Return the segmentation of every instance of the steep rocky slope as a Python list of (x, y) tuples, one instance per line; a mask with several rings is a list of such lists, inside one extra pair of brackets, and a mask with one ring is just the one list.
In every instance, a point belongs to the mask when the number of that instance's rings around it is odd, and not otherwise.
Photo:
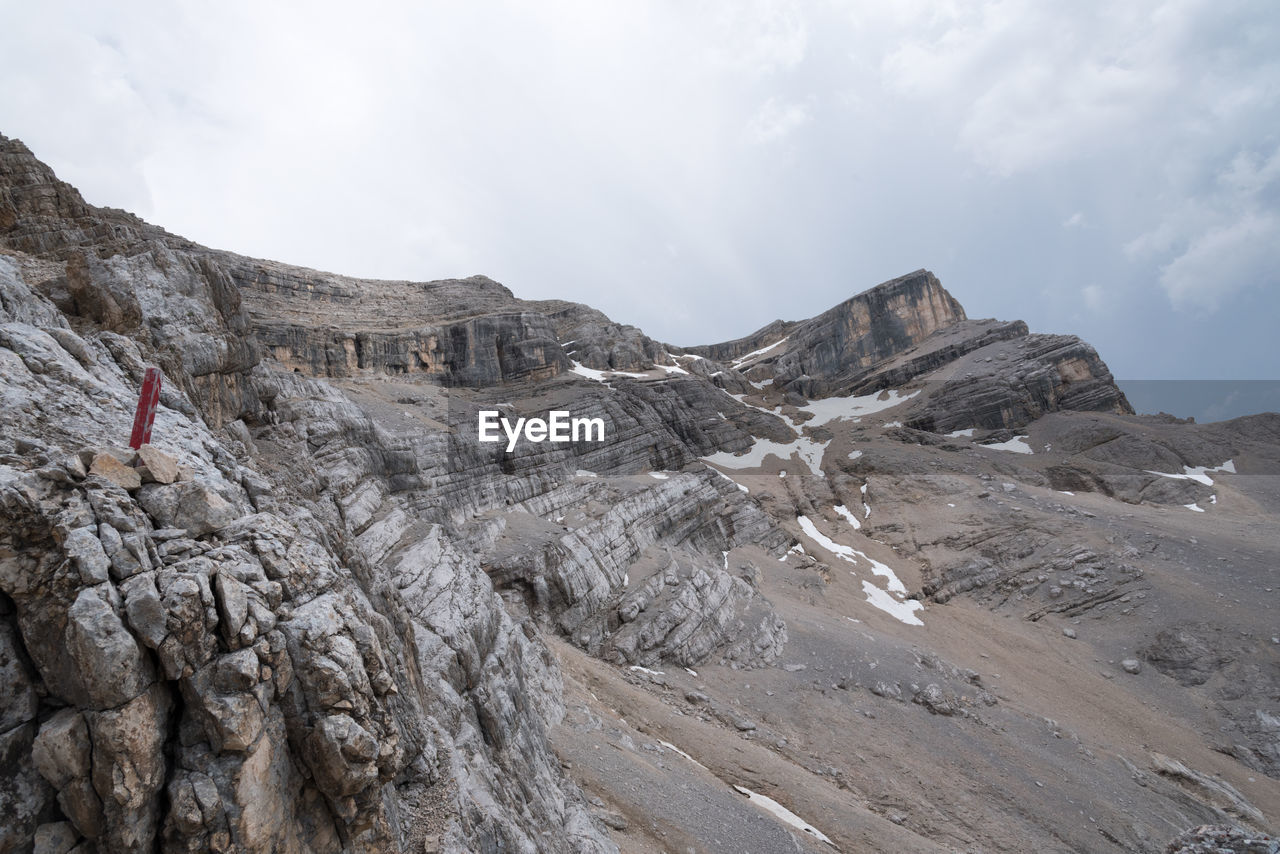
[[(362, 281), (206, 249), (120, 212), (91, 207), (18, 142), (0, 137), (0, 630), (1, 850), (527, 851), (1042, 850), (1156, 851), (1187, 826), (1217, 821), (1266, 832), (1280, 807), (1280, 644), (1273, 635), (1280, 416), (1201, 426), (1133, 415), (1098, 354), (1077, 338), (1030, 334), (1024, 323), (973, 320), (925, 270), (867, 290), (812, 320), (774, 323), (739, 341), (685, 348), (663, 344), (578, 303), (522, 300), (486, 277), (421, 283)], [(527, 417), (564, 409), (608, 424), (607, 442), (488, 444), (476, 440), (480, 409)], [(165, 372), (153, 448), (122, 450), (145, 365)]]

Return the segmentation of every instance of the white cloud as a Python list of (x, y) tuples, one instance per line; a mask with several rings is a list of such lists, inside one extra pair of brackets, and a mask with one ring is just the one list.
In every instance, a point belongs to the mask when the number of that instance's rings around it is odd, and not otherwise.
[[(951, 15), (911, 21), (903, 40), (885, 55), (881, 69), (888, 86), (952, 112), (958, 124), (956, 143), (990, 173), (1005, 176), (1040, 168), (1049, 163), (1097, 154), (1131, 139), (1150, 123), (1169, 120), (1159, 113), (1179, 91), (1178, 84), (1188, 70), (1185, 60), (1190, 18), (1198, 5), (1155, 2), (1104, 5), (1082, 15), (1078, 7), (1011, 0), (1007, 2), (969, 3)], [(1197, 111), (1210, 105), (1190, 104)]]
[(808, 28), (799, 0), (738, 0), (727, 3), (691, 3), (697, 14), (709, 14), (712, 24), (711, 55), (717, 63), (739, 72), (755, 74), (768, 74), (795, 68), (805, 57), (808, 46)]
[(1206, 191), (1195, 192), (1195, 188), (1179, 187), (1183, 198), (1166, 212), (1155, 226), (1127, 243), (1125, 249), (1131, 258), (1148, 259), (1159, 266), (1159, 283), (1174, 306), (1187, 311), (1214, 311), (1234, 293), (1276, 282), (1280, 269), (1280, 214), (1277, 210), (1277, 193), (1280, 189), (1280, 146), (1264, 157), (1254, 152), (1238, 152), (1219, 172)]
[(1267, 213), (1249, 212), (1233, 222), (1215, 226), (1193, 237), (1188, 248), (1161, 269), (1160, 282), (1176, 307), (1191, 310), (1215, 310), (1225, 298), (1238, 291), (1270, 281), (1274, 283), (1277, 271), (1280, 267), (1280, 217)]
[[(23, 139), (94, 203), (122, 206), (207, 245), (359, 275), (424, 279), (484, 272), (525, 296), (579, 299), (676, 344), (735, 337), (774, 318), (812, 315), (882, 279), (929, 265), (974, 314), (1025, 318), (1040, 329), (1089, 299), (1106, 309), (1081, 314), (1083, 336), (1122, 327), (1125, 306), (1169, 311), (1170, 299), (1194, 310), (1275, 285), (1265, 249), (1280, 210), (1275, 142), (1280, 91), (1280, 9), (1265, 1), (1214, 7), (1207, 0), (1054, 6), (1023, 0), (865, 2), (780, 0), (594, 3), (583, 0), (457, 4), (381, 3), (362, 16), (327, 0), (300, 9), (271, 6), (68, 2), (11, 4), (0, 37), (0, 131)], [(1023, 270), (1035, 265), (1053, 299), (1029, 297)], [(1131, 335), (1095, 344), (1127, 347)]]
[(768, 143), (782, 139), (810, 121), (812, 117), (812, 102), (786, 103), (771, 97), (761, 107), (748, 123), (747, 132), (749, 139), (759, 143)]
[(1090, 311), (1097, 312), (1101, 311), (1104, 307), (1106, 295), (1104, 290), (1098, 284), (1091, 284), (1084, 287), (1080, 293), (1086, 306)]

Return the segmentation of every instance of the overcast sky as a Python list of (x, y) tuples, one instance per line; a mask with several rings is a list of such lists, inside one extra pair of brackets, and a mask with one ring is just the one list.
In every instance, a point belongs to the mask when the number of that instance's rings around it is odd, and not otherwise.
[(1119, 377), (1143, 379), (1279, 379), (1280, 297), (1280, 6), (1274, 2), (1181, 2), (672, 2), (244, 3), (76, 3), (0, 0), (0, 132), (20, 138), (95, 204), (121, 207), (205, 245), (361, 276), (418, 279), (488, 274), (524, 297), (582, 300), (662, 340), (687, 345), (738, 337), (772, 320), (805, 318), (887, 278), (922, 267), (933, 270), (973, 317), (1024, 318), (1035, 331), (1076, 333), (1095, 345)]

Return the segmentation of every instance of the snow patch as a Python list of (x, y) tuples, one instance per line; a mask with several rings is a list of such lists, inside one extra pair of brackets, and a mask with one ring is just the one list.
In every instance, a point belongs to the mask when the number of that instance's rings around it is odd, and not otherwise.
[(595, 370), (583, 365), (575, 360), (571, 360), (572, 367), (570, 372), (598, 382), (607, 383), (609, 378), (619, 376), (640, 379), (648, 379), (648, 374), (641, 374), (610, 370), (606, 371)]
[(855, 460), (863, 456), (863, 451), (859, 450), (854, 450), (849, 453), (848, 458), (852, 460)]
[(923, 604), (916, 600), (899, 601), (883, 590), (877, 587), (869, 581), (863, 579), (862, 583), (864, 592), (867, 596), (867, 601), (875, 607), (888, 613), (905, 624), (923, 626), (923, 622), (914, 613), (923, 609)]
[(1183, 505), (1185, 508), (1193, 511), (1202, 513), (1206, 511), (1203, 508), (1199, 507), (1197, 503), (1192, 503), (1190, 504)]
[(975, 428), (966, 428), (968, 429), (958, 430), (946, 434), (948, 438), (965, 438), (972, 437), (975, 432)]
[(1029, 436), (1017, 436), (1005, 442), (984, 444), (981, 447), (1009, 452), (1024, 454), (1034, 454), (1033, 448), (1025, 441)]
[(848, 509), (845, 505), (838, 505), (834, 507), (836, 513), (842, 516), (856, 529), (861, 529), (861, 522)]
[(659, 740), (659, 743), (665, 748), (677, 754), (701, 768), (706, 768), (704, 767), (687, 753), (668, 742)]
[(812, 521), (806, 516), (797, 516), (797, 522), (805, 534), (825, 549), (840, 558), (855, 564), (857, 552), (853, 548), (835, 542), (818, 530)]
[(828, 551), (849, 562), (856, 564), (858, 559), (866, 561), (871, 567), (873, 573), (886, 579), (888, 591), (905, 595), (907, 591), (904, 585), (893, 570), (885, 564), (852, 547), (837, 543), (821, 532), (807, 516), (798, 516), (797, 521), (804, 533)]
[(593, 471), (580, 469), (575, 472), (575, 477), (588, 477), (595, 478), (599, 475)]
[(789, 336), (787, 336), (775, 343), (746, 354), (738, 359), (733, 360), (731, 367), (738, 368), (743, 364), (767, 353), (788, 340)]
[(830, 845), (835, 846), (828, 837), (774, 800), (766, 796), (758, 794), (742, 786), (735, 785), (734, 788), (749, 799), (753, 803), (771, 813), (783, 822), (811, 835), (817, 839)]
[(1184, 473), (1180, 474), (1174, 473), (1169, 473), (1147, 470), (1147, 473), (1153, 474), (1173, 479), (1181, 479), (1192, 480), (1211, 487), (1215, 482), (1207, 475), (1212, 472), (1237, 473), (1233, 461), (1229, 459), (1221, 465), (1214, 467), (1197, 466), (1197, 467), (1184, 466)]
[(785, 563), (790, 555), (793, 553), (806, 554), (801, 543), (795, 543), (783, 557), (779, 558), (779, 562)]
[(820, 426), (837, 419), (847, 418), (857, 422), (864, 416), (876, 413), (893, 407), (920, 394), (918, 390), (904, 395), (897, 390), (890, 390), (867, 395), (843, 397), (832, 397), (814, 401), (797, 409), (814, 414), (814, 418), (807, 422), (807, 426)]
[(706, 462), (732, 469), (756, 468), (762, 465), (765, 458), (771, 454), (783, 461), (789, 461), (793, 454), (799, 454), (812, 473), (819, 477), (825, 477), (820, 466), (825, 449), (831, 440), (819, 442), (806, 438), (799, 438), (791, 443), (780, 443), (766, 439), (756, 439), (750, 449), (738, 456), (724, 451), (701, 458)]
[(649, 472), (649, 475), (653, 478), (660, 480), (664, 480), (669, 479), (669, 475), (667, 473), (659, 472)]
[(665, 675), (664, 672), (656, 671), (637, 665), (632, 665), (628, 669), (633, 672), (641, 672), (653, 676), (661, 676)]

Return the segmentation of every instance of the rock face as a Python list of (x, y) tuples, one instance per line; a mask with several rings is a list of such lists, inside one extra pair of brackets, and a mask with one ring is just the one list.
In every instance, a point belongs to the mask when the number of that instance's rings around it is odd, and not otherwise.
[(809, 396), (820, 396), (843, 387), (872, 367), (918, 344), (933, 333), (965, 319), (964, 310), (931, 272), (921, 270), (886, 282), (788, 330), (788, 349), (776, 361), (775, 382), (787, 389), (803, 376), (813, 380), (796, 389)]
[(1132, 410), (1108, 369), (1093, 348), (1073, 336), (1031, 335), (983, 348), (983, 359), (966, 361), (960, 376), (943, 382), (916, 411), (907, 416), (909, 426), (938, 433), (973, 427), (1018, 429), (1048, 413), (1061, 410), (1110, 412), (1132, 414)]
[[(774, 323), (739, 341), (686, 349), (664, 345), (581, 304), (522, 300), (485, 276), (430, 282), (371, 282), (208, 250), (121, 212), (91, 207), (18, 142), (0, 137), (0, 615), (0, 851), (601, 852), (699, 847), (723, 832), (707, 814), (732, 816), (734, 846), (801, 847), (818, 838), (755, 808), (763, 791), (828, 827), (842, 851), (1088, 845), (1065, 779), (1095, 791), (1116, 776), (1082, 744), (1066, 758), (1038, 749), (1044, 724), (970, 670), (931, 652), (919, 618), (961, 596), (984, 614), (1085, 647), (1106, 625), (1062, 626), (1147, 596), (1151, 553), (1086, 526), (1098, 513), (1062, 504), (1054, 488), (1156, 514), (1230, 493), (1181, 471), (1221, 470), (1225, 453), (1280, 472), (1280, 431), (1272, 418), (1197, 429), (1134, 419), (1101, 359), (1077, 338), (1030, 335), (1025, 324), (970, 320), (933, 275), (922, 270), (871, 289), (808, 321)], [(1262, 637), (1163, 613), (1138, 644), (1107, 652), (1128, 686), (1162, 678), (1179, 690), (1216, 692), (1215, 753), (1263, 774), (1276, 774), (1275, 677)], [(1124, 796), (1156, 826), (1229, 818), (1262, 827), (1268, 817), (1236, 789), (1180, 760), (1153, 756)], [(609, 425), (607, 442), (482, 444), (474, 427), (481, 408), (527, 417), (567, 407)], [(143, 373), (154, 362), (166, 375), (151, 447), (123, 450)], [(959, 787), (932, 799), (906, 755), (878, 751), (915, 730)], [(1026, 808), (981, 787), (1031, 761), (1053, 788)], [(1147, 824), (1105, 812), (1108, 850), (1152, 850)], [(939, 508), (963, 502), (968, 522), (937, 523)], [(571, 695), (573, 744), (554, 742)], [(687, 813), (658, 816), (653, 804), (688, 804)]]

